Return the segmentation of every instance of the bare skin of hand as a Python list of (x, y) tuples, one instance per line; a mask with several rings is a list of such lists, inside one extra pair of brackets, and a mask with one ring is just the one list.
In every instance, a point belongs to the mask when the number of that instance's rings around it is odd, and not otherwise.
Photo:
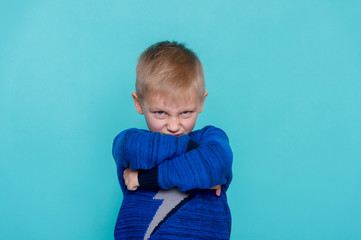
[(139, 187), (138, 174), (138, 170), (132, 170), (128, 168), (124, 170), (123, 174), (123, 178), (125, 182), (125, 186), (126, 185), (128, 190), (131, 191), (135, 191)]
[(214, 186), (210, 189), (216, 190), (216, 196), (220, 196), (221, 194), (221, 185), (218, 185)]

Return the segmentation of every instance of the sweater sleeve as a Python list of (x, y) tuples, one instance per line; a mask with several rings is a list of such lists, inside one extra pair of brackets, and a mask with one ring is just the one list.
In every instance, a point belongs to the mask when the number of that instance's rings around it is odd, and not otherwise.
[(175, 156), (174, 158), (164, 161), (156, 167), (158, 176), (158, 184), (161, 189), (169, 189), (175, 187), (182, 191), (187, 191), (193, 189), (208, 189), (216, 185), (222, 185), (223, 189), (226, 191), (232, 178), (231, 164), (232, 166), (232, 153), (227, 136), (221, 129), (210, 126), (206, 126), (202, 131), (199, 143), (199, 147), (193, 149), (181, 155)]
[(133, 170), (148, 170), (153, 168), (165, 160), (173, 158), (182, 154), (187, 151), (190, 139), (191, 138), (187, 135), (180, 137), (165, 135), (155, 132), (149, 132), (149, 131), (132, 128), (132, 129), (125, 130), (118, 134), (114, 140), (113, 145), (112, 153), (117, 166), (123, 168), (121, 169), (129, 168)]
[[(138, 179), (140, 186), (140, 188), (145, 189), (157, 190), (161, 188), (160, 187), (158, 181), (158, 169), (159, 168), (155, 167), (149, 170), (139, 170), (138, 175)], [(186, 152), (190, 151), (199, 147), (199, 144), (193, 140), (191, 138), (188, 143), (187, 149)]]

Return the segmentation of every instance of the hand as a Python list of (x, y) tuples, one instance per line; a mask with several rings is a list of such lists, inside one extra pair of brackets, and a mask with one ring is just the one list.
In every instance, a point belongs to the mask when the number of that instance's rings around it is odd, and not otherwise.
[(138, 174), (138, 170), (132, 170), (128, 168), (124, 170), (123, 174), (123, 178), (125, 182), (125, 186), (126, 185), (128, 190), (131, 191), (135, 191), (139, 187)]
[(216, 190), (216, 196), (220, 196), (221, 194), (221, 185), (218, 185), (214, 186), (210, 189)]

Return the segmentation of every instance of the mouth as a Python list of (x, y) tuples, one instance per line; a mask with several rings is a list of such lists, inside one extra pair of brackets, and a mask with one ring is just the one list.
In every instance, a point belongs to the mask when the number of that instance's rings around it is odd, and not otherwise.
[(183, 135), (184, 134), (171, 134), (170, 132), (170, 135), (179, 137)]

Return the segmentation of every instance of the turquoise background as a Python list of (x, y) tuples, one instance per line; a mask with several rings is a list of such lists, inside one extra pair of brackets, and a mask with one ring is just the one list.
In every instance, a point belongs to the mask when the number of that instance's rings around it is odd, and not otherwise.
[(131, 97), (134, 87), (136, 62), (139, 55), (147, 46), (161, 40), (175, 40), (187, 43), (190, 48), (197, 52), (204, 66), (209, 95), (196, 128), (211, 124), (222, 128), (228, 133), (234, 154), (234, 178), (228, 193), (233, 218), (232, 239), (260, 240), (317, 239), (361, 239), (361, 46), (361, 1), (130, 1), (100, 0), (59, 1), (32, 0), (28, 1), (2, 1), (0, 9), (0, 239), (80, 239), (109, 240), (113, 238), (113, 229), (122, 197), (111, 152), (112, 140), (121, 129), (133, 127), (146, 128), (143, 116), (136, 114)]

